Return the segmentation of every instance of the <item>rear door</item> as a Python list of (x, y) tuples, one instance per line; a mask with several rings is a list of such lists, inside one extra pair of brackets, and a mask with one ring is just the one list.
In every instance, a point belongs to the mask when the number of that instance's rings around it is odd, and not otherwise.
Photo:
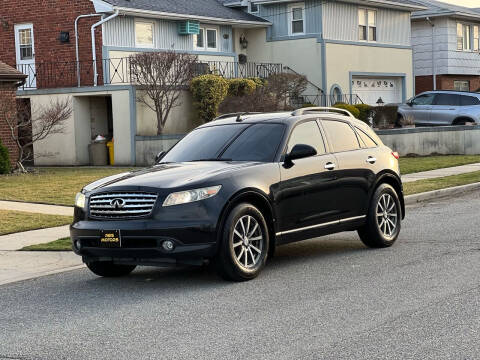
[(429, 122), (427, 123), (434, 125), (451, 125), (456, 118), (460, 108), (461, 104), (461, 95), (445, 93), (440, 93), (436, 95), (436, 96), (433, 104)]
[(33, 24), (18, 24), (14, 26), (15, 33), (16, 59), (17, 69), (28, 76), (26, 83), (26, 87), (31, 88), (36, 88), (36, 79), (35, 56), (34, 44), (33, 29)]
[(362, 148), (356, 133), (349, 122), (338, 120), (328, 120), (324, 119), (320, 121), (326, 134), (330, 148), (338, 162), (338, 169), (336, 172), (338, 179), (335, 195), (336, 208), (340, 211), (340, 220), (348, 221), (357, 219), (363, 217), (366, 213), (366, 208), (368, 205), (368, 196), (371, 183), (374, 178), (372, 170), (367, 165), (367, 161), (370, 156), (375, 157)]
[[(291, 132), (287, 145), (286, 153), (290, 152), (293, 147), (298, 144), (310, 145), (316, 149), (318, 155), (293, 161), (293, 166), (281, 165), (281, 182), (276, 198), (279, 229), (285, 235), (293, 235), (296, 240), (302, 238), (302, 234), (309, 234), (303, 237), (312, 237), (311, 229), (338, 218), (338, 212), (336, 208), (336, 160), (334, 156), (327, 153), (326, 145), (316, 119), (313, 119), (297, 124)], [(282, 236), (282, 240), (288, 241), (288, 236)]]

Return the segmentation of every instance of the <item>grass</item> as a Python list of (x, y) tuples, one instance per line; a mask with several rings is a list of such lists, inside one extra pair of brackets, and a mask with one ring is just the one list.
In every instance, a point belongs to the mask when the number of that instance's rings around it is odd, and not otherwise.
[(433, 179), (422, 180), (406, 183), (404, 183), (404, 191), (405, 195), (410, 195), (430, 191), (457, 186), (480, 182), (480, 171), (469, 173), (464, 174), (456, 175)]
[(12, 200), (34, 202), (38, 202), (50, 204), (73, 206), (75, 195), (85, 185), (101, 178), (131, 170), (126, 168), (86, 168), (78, 167), (76, 168), (37, 168), (36, 173), (6, 175), (0, 176), (0, 200)]
[(402, 175), (419, 172), (432, 170), (442, 168), (452, 167), (480, 162), (480, 155), (447, 155), (445, 156), (439, 156), (417, 157), (408, 157), (400, 158), (400, 167)]
[(72, 251), (72, 247), (71, 240), (68, 236), (67, 238), (64, 238), (50, 242), (49, 243), (33, 245), (22, 248), (21, 251)]
[(4, 235), (12, 233), (59, 226), (68, 224), (72, 222), (72, 217), (66, 216), (49, 215), (25, 212), (4, 210), (0, 210), (0, 235)]

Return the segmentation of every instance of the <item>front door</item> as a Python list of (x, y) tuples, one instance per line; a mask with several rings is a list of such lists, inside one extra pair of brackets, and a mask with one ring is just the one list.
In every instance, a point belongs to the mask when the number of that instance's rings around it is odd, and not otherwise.
[(406, 107), (405, 116), (412, 116), (416, 124), (430, 124), (430, 117), (432, 109), (432, 105), (436, 94), (430, 93), (428, 94), (423, 94), (416, 97), (412, 100), (410, 108)]
[(35, 57), (34, 47), (33, 24), (20, 24), (15, 26), (15, 36), (17, 69), (28, 76), (25, 87), (30, 88), (36, 88), (36, 80)]
[(339, 217), (335, 210), (336, 183), (335, 171), (336, 161), (334, 156), (326, 153), (326, 147), (316, 119), (298, 124), (292, 131), (287, 147), (287, 154), (296, 144), (303, 144), (313, 146), (317, 152), (316, 156), (295, 160), (289, 167), (286, 163), (281, 165), (281, 181), (276, 198), (279, 229), (282, 234), (280, 242), (289, 242), (292, 235), (294, 239), (307, 238), (315, 236), (315, 231), (333, 220)]

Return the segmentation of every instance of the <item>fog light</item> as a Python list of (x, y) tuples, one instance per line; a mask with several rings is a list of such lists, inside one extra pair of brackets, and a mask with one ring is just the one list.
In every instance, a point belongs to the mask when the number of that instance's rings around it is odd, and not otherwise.
[(74, 243), (75, 248), (78, 250), (82, 249), (81, 248), (81, 244), (80, 240), (76, 240)]
[(164, 249), (164, 250), (168, 251), (172, 251), (174, 248), (174, 244), (173, 242), (169, 240), (165, 240), (164, 242), (163, 240), (162, 246)]

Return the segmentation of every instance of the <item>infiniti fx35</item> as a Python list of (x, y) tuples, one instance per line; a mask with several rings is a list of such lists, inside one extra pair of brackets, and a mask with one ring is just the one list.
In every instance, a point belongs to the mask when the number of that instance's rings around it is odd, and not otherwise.
[(344, 110), (324, 108), (308, 108), (289, 113), (249, 114), (227, 116), (196, 128), (166, 153), (159, 154), (156, 165), (150, 168), (109, 177), (85, 186), (77, 196), (71, 235), (74, 252), (81, 256), (90, 270), (100, 276), (120, 276), (129, 274), (138, 265), (201, 264), (211, 261), (223, 278), (237, 281), (248, 280), (257, 276), (279, 245), (343, 231), (357, 231), (365, 246), (375, 248), (390, 247), (399, 235), (405, 208), (397, 154), (391, 151), (368, 126)]

